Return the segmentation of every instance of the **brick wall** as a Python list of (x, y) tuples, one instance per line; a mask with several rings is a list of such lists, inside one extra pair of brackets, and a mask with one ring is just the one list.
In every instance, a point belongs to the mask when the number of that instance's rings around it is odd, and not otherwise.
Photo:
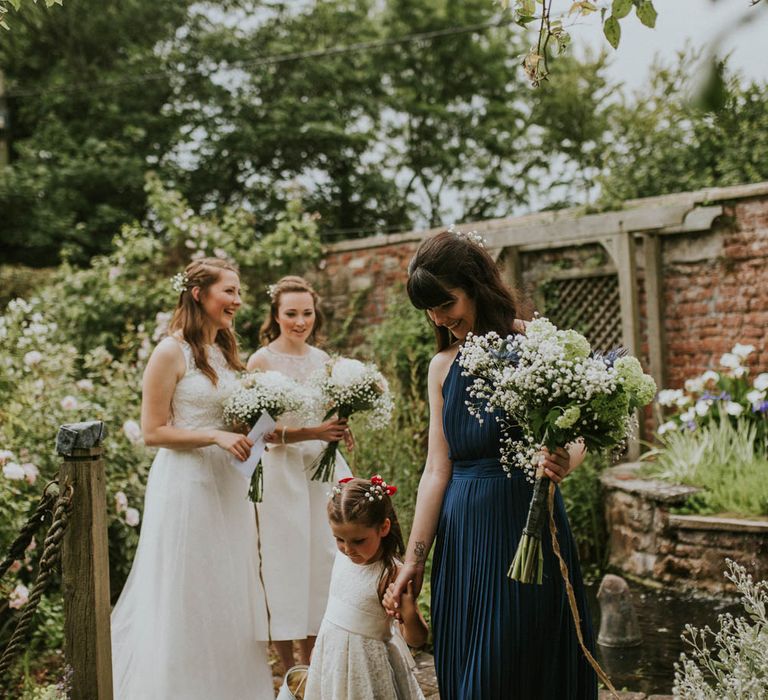
[[(687, 377), (717, 366), (720, 356), (738, 342), (753, 344), (757, 349), (748, 362), (754, 372), (768, 371), (768, 344), (766, 338), (768, 317), (768, 193), (723, 203), (724, 214), (715, 221), (711, 229), (701, 232), (663, 235), (662, 242), (663, 321), (666, 337), (665, 361), (668, 387), (680, 387)], [(323, 295), (332, 330), (337, 329), (355, 315), (342, 342), (349, 350), (364, 342), (367, 328), (381, 320), (391, 299), (408, 304), (403, 288), (408, 264), (424, 234), (415, 233), (384, 237), (380, 241), (346, 242), (332, 246), (314, 279)], [(571, 265), (594, 257), (595, 245), (524, 253), (522, 262), (526, 292), (535, 295), (530, 279), (539, 275), (545, 265)], [(645, 303), (643, 260), (638, 251), (638, 279), (641, 314), (642, 354), (648, 353), (643, 314)], [(483, 224), (474, 224), (476, 228), (482, 233)]]

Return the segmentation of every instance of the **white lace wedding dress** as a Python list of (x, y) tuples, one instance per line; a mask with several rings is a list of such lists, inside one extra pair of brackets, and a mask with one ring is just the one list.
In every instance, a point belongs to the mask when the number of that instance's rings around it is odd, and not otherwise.
[[(303, 639), (317, 634), (325, 608), (336, 547), (327, 519), (327, 506), (330, 483), (311, 480), (311, 465), (327, 443), (315, 440), (268, 447), (262, 459), (264, 471), (264, 500), (258, 507), (260, 540), (266, 596), (270, 611), (271, 640), (286, 640)], [(267, 346), (260, 349), (256, 353), (270, 370), (278, 371), (301, 383), (307, 383), (314, 373), (322, 370), (329, 358), (325, 352), (310, 345), (307, 355), (297, 356), (278, 352)], [(292, 427), (322, 422), (322, 415), (305, 418), (286, 413), (277, 422)], [(351, 475), (347, 463), (338, 454), (335, 479)]]
[[(265, 700), (275, 697), (263, 639), (267, 627), (263, 591), (259, 581), (254, 507), (247, 499), (248, 483), (230, 464), (229, 453), (216, 446), (185, 450), (159, 449), (151, 468), (147, 485), (139, 545), (128, 580), (112, 613), (112, 641), (114, 697), (119, 700)], [(236, 377), (217, 346), (209, 346), (209, 359), (219, 378), (216, 387), (195, 366), (188, 344), (181, 342), (188, 369), (176, 388), (172, 403), (173, 425), (190, 429), (222, 429), (222, 402), (235, 387)]]
[(327, 608), (313, 652), (304, 696), (304, 700), (425, 700), (411, 669), (413, 661), (407, 646), (381, 604), (377, 590), (383, 567), (382, 561), (366, 565), (357, 565), (340, 552), (336, 553)]

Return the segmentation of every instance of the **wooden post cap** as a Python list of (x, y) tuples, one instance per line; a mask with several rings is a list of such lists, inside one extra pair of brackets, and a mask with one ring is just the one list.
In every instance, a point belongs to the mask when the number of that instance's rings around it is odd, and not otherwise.
[(100, 421), (87, 421), (85, 422), (74, 423), (60, 426), (56, 442), (56, 449), (58, 454), (64, 456), (72, 456), (75, 450), (82, 450), (94, 448), (100, 446), (102, 440), (106, 435), (106, 426), (104, 422)]

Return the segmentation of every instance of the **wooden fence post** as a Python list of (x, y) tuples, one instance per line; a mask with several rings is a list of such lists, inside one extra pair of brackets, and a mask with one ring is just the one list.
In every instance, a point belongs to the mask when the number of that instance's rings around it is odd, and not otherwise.
[(104, 422), (92, 421), (61, 426), (57, 438), (57, 452), (62, 458), (59, 480), (61, 490), (72, 484), (74, 492), (68, 526), (62, 544), (62, 586), (64, 597), (65, 629), (65, 657), (73, 669), (71, 700), (112, 700), (112, 679), (110, 617), (110, 598), (106, 504), (106, 480), (102, 454), (101, 441), (106, 432)]

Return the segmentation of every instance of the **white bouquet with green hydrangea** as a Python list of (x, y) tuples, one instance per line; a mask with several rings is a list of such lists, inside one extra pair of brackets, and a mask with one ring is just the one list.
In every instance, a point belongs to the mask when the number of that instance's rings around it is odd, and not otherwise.
[[(522, 469), (529, 480), (535, 483), (533, 498), (521, 544), (510, 571), (510, 577), (525, 582), (541, 581), (542, 564), (540, 547), (541, 527), (546, 513), (545, 500), (549, 481), (538, 467), (538, 454), (545, 447), (551, 452), (570, 443), (581, 440), (588, 450), (614, 450), (623, 444), (632, 429), (635, 411), (653, 400), (656, 390), (655, 381), (643, 371), (637, 359), (616, 351), (603, 355), (593, 353), (586, 338), (574, 330), (559, 330), (545, 318), (540, 317), (528, 324), (525, 335), (513, 335), (503, 338), (492, 332), (482, 336), (469, 336), (461, 349), (460, 363), (466, 375), (475, 377), (468, 389), (470, 397), (467, 403), (470, 412), (482, 421), (494, 413), (504, 432), (500, 460), (503, 468), (508, 472), (515, 467)], [(522, 438), (511, 437), (510, 429), (517, 426), (522, 430)]]
[[(323, 421), (335, 415), (340, 419), (345, 419), (358, 414), (363, 420), (364, 428), (371, 430), (383, 429), (390, 421), (393, 410), (393, 402), (387, 381), (375, 365), (344, 357), (338, 357), (331, 360), (326, 366), (325, 370), (314, 378), (314, 383), (319, 388), (326, 411)], [(312, 480), (330, 481), (333, 477), (338, 446), (338, 440), (329, 443), (312, 465)]]
[[(313, 396), (302, 385), (280, 372), (274, 371), (257, 371), (243, 376), (240, 386), (225, 401), (223, 412), (225, 422), (237, 430), (252, 427), (265, 412), (274, 420), (286, 413), (308, 413), (312, 411)], [(263, 471), (260, 459), (252, 475), (249, 496), (253, 502), (261, 502), (263, 494)]]

